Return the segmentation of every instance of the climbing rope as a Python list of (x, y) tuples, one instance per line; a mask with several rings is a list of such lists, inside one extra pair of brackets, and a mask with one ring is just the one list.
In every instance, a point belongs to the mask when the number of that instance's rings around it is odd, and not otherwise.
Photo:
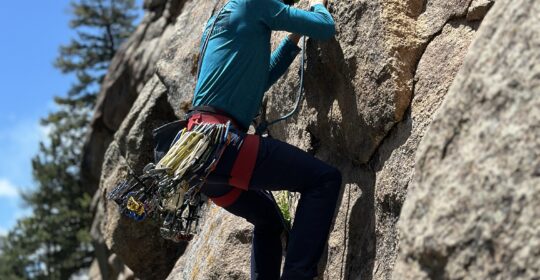
[(298, 92), (297, 92), (295, 104), (292, 110), (288, 113), (272, 121), (262, 120), (260, 124), (256, 127), (256, 135), (263, 135), (268, 129), (271, 126), (282, 121), (286, 120), (296, 114), (299, 108), (304, 95), (304, 90), (303, 85), (304, 81), (305, 57), (306, 42), (306, 38), (307, 37), (303, 36), (302, 41), (302, 46), (300, 67), (299, 71), (300, 77)]
[[(302, 100), (304, 95), (304, 90), (303, 85), (304, 81), (305, 59), (306, 39), (305, 35), (302, 39), (302, 46), (300, 67), (299, 72), (300, 78), (298, 91), (296, 97), (295, 104), (292, 110), (288, 113), (272, 121), (266, 121), (264, 118), (257, 127), (255, 134), (262, 136), (266, 131), (267, 133), (269, 127), (275, 124), (288, 119), (298, 112)], [(292, 224), (293, 218), (291, 214), (292, 212), (292, 208), (293, 194), (289, 191), (278, 191), (276, 197), (268, 190), (268, 195), (272, 198), (280, 210), (285, 230), (287, 235)]]

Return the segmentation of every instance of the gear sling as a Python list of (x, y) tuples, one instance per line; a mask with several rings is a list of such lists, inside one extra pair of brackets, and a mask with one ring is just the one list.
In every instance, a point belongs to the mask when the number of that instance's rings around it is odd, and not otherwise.
[[(225, 195), (217, 197), (210, 198), (215, 204), (225, 208), (236, 200), (243, 190), (247, 190), (249, 185), (255, 164), (259, 147), (259, 135), (246, 134), (241, 144), (239, 153), (234, 163), (228, 180), (228, 184), (235, 187)], [(220, 114), (205, 112), (205, 108), (199, 108), (195, 107), (193, 112), (189, 118), (188, 129), (190, 129), (190, 125), (198, 123), (222, 123), (232, 120)]]

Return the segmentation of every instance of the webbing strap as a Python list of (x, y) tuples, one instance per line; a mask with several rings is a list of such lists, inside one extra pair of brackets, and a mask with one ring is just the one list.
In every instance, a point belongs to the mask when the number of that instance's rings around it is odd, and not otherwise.
[(222, 207), (226, 207), (231, 205), (236, 201), (243, 191), (244, 190), (242, 190), (238, 188), (232, 188), (227, 194), (223, 195), (224, 196), (210, 198), (215, 204)]
[(240, 189), (247, 190), (250, 182), (255, 165), (259, 148), (259, 136), (255, 135), (247, 134), (244, 139), (241, 147), (236, 159), (230, 175), (229, 184), (235, 187)]
[[(200, 73), (202, 66), (203, 59), (209, 42), (216, 24), (218, 18), (224, 9), (225, 7), (229, 2), (227, 2), (219, 11), (215, 17), (215, 18), (207, 34), (203, 45), (199, 55), (199, 59), (197, 73), (197, 80), (199, 79)], [(213, 12), (211, 16), (212, 18), (213, 14)]]
[(225, 115), (218, 114), (214, 113), (209, 113), (202, 111), (201, 112), (197, 111), (191, 111), (188, 115), (188, 122), (187, 126), (188, 130), (191, 130), (195, 124), (199, 124), (204, 122), (206, 123), (225, 124), (229, 121), (231, 122), (234, 127), (238, 129), (243, 129), (238, 126), (238, 125), (235, 120)]

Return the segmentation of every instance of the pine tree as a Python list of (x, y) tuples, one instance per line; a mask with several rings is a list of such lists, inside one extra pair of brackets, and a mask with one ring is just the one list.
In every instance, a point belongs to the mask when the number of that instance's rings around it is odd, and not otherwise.
[(134, 28), (133, 23), (137, 16), (135, 8), (134, 0), (79, 0), (71, 3), (73, 18), (69, 25), (76, 31), (77, 36), (68, 45), (60, 47), (60, 54), (54, 65), (63, 73), (76, 75), (77, 80), (65, 97), (56, 97), (55, 102), (58, 109), (42, 120), (42, 124), (50, 129), (49, 138), (45, 143), (40, 143), (39, 152), (32, 160), (33, 176), (37, 186), (36, 190), (23, 195), (23, 200), (32, 211), (32, 215), (19, 220), (15, 226), (4, 239), (0, 248), (0, 279), (67, 279), (84, 268), (88, 268), (92, 260), (92, 249), (89, 231), (93, 215), (89, 212), (90, 194), (84, 192), (81, 182), (80, 170), (82, 147), (88, 128), (92, 111), (99, 88), (110, 62), (122, 41), (130, 35)]
[(74, 18), (70, 23), (71, 27), (76, 30), (77, 38), (72, 40), (69, 44), (60, 48), (60, 55), (54, 65), (64, 73), (74, 73), (77, 77), (78, 83), (74, 85), (68, 94), (68, 98), (58, 100), (56, 102), (73, 104), (78, 107), (93, 107), (96, 95), (108, 67), (121, 42), (133, 32), (133, 23), (136, 17), (134, 0), (81, 0), (71, 3)]

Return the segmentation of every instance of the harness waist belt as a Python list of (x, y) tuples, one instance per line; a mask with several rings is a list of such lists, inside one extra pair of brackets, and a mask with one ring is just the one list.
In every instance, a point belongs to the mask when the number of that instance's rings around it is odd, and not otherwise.
[(232, 169), (229, 181), (229, 184), (236, 187), (244, 190), (248, 190), (249, 185), (255, 166), (257, 158), (259, 147), (259, 135), (254, 135), (249, 134), (245, 137)]
[(224, 124), (230, 121), (233, 126), (238, 127), (235, 121), (229, 117), (218, 114), (204, 112), (195, 111), (191, 113), (190, 114), (188, 121), (187, 130), (191, 130), (195, 124), (205, 123), (220, 124)]
[[(242, 191), (248, 190), (249, 185), (256, 163), (260, 140), (258, 135), (246, 134), (243, 140), (232, 168), (229, 177), (228, 184), (236, 188), (223, 196), (211, 198), (212, 201), (219, 206), (226, 207), (232, 204), (240, 195)], [(192, 111), (189, 116), (187, 129), (191, 130), (194, 125), (202, 123), (225, 123), (229, 121), (236, 126), (236, 124), (233, 119), (219, 114), (196, 111)]]
[(200, 105), (202, 106), (196, 106), (189, 110), (188, 114), (187, 115), (189, 119), (193, 114), (201, 113), (210, 114), (218, 116), (228, 118), (226, 119), (231, 120), (231, 123), (238, 129), (243, 132), (247, 132), (248, 128), (241, 126), (239, 123), (233, 116), (226, 112), (220, 109), (216, 108), (212, 106), (204, 105)]

